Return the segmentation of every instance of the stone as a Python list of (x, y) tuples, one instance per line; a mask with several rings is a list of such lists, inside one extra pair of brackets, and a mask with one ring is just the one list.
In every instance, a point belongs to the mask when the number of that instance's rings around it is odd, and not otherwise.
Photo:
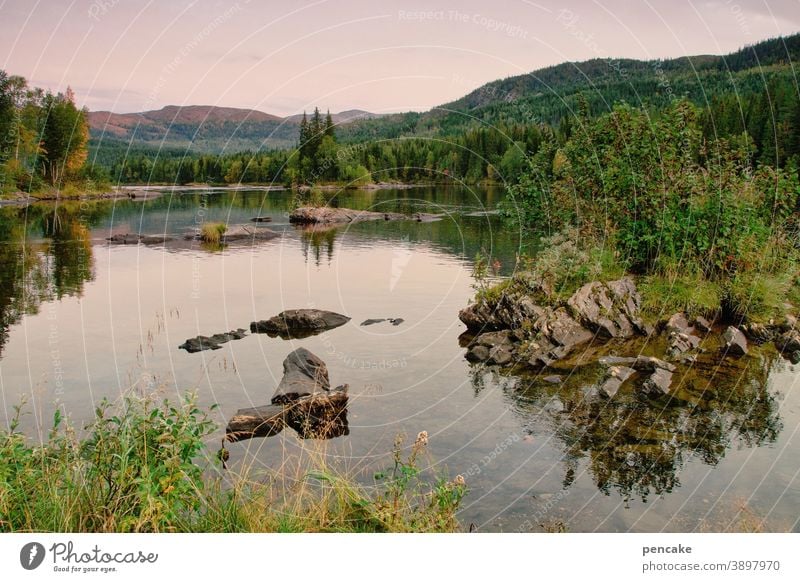
[(486, 361), (489, 357), (489, 348), (485, 346), (481, 345), (476, 345), (469, 349), (466, 354), (465, 357), (468, 361), (473, 362), (482, 362)]
[(285, 311), (267, 320), (258, 321), (250, 323), (250, 330), (254, 333), (265, 333), (273, 337), (279, 336), (284, 339), (301, 338), (308, 337), (340, 326), (350, 321), (350, 317), (328, 311), (313, 309), (298, 309)]
[(668, 334), (674, 332), (688, 334), (693, 331), (684, 313), (677, 313), (672, 315), (666, 324), (666, 330)]
[(249, 220), (252, 222), (261, 223), (266, 222), (270, 222), (272, 221), (272, 217), (268, 216), (255, 216), (257, 217), (253, 217)]
[(298, 348), (287, 356), (283, 363), (284, 374), (271, 400), (271, 404), (285, 404), (301, 398), (320, 394), (330, 390), (330, 384), (327, 367), (323, 361), (305, 348)]
[(609, 368), (606, 377), (598, 388), (598, 393), (602, 396), (608, 398), (613, 398), (616, 394), (623, 383), (636, 373), (636, 369), (622, 366), (614, 366)]
[(656, 368), (652, 373), (642, 384), (640, 388), (640, 393), (651, 398), (655, 398), (669, 394), (672, 381), (673, 373), (667, 369), (661, 368)]
[(560, 384), (563, 380), (562, 376), (558, 375), (549, 375), (542, 378), (543, 381), (550, 384)]
[(646, 328), (639, 315), (640, 297), (632, 279), (627, 277), (622, 279), (606, 283), (596, 282), (589, 283), (581, 287), (567, 300), (567, 304), (573, 316), (581, 325), (606, 337), (613, 338), (629, 338), (635, 333), (645, 333)]
[(387, 321), (385, 318), (370, 318), (372, 319), (367, 319), (362, 322), (361, 322), (360, 326), (368, 326)]
[(691, 334), (673, 331), (669, 334), (668, 339), (669, 344), (668, 353), (669, 357), (675, 357), (698, 347), (701, 341), (699, 337)]
[(695, 328), (699, 331), (703, 333), (709, 333), (712, 329), (712, 324), (708, 320), (701, 316), (699, 316), (694, 319), (693, 324)]
[(763, 344), (775, 340), (778, 334), (777, 329), (773, 326), (769, 326), (759, 323), (748, 323), (741, 328), (746, 337), (757, 344)]
[(210, 337), (199, 335), (194, 338), (190, 338), (180, 345), (178, 349), (184, 349), (190, 353), (195, 353), (200, 351), (221, 349), (221, 344), (229, 341), (243, 339), (247, 334), (244, 329), (239, 328), (228, 332), (215, 334)]
[(174, 240), (174, 237), (162, 234), (154, 235), (144, 235), (130, 233), (126, 234), (119, 234), (111, 236), (106, 239), (110, 244), (133, 245), (137, 244), (152, 245), (162, 244)]
[(747, 340), (744, 334), (737, 328), (733, 326), (728, 326), (723, 333), (722, 338), (725, 343), (724, 350), (726, 354), (739, 356), (747, 354), (748, 350)]
[(513, 358), (512, 352), (509, 345), (498, 345), (489, 350), (489, 356), (486, 362), (491, 365), (505, 366), (511, 363)]

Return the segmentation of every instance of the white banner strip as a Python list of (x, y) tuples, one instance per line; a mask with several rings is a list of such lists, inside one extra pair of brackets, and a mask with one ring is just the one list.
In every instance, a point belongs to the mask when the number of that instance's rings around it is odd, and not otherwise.
[(276, 579), (369, 581), (404, 578), (426, 580), (479, 580), (483, 582), (503, 576), (552, 579), (631, 580), (800, 580), (798, 549), (800, 538), (795, 534), (445, 534), (441, 535), (235, 534), (4, 534), (0, 536), (0, 568), (3, 580), (111, 580), (115, 581), (170, 580), (272, 580)]

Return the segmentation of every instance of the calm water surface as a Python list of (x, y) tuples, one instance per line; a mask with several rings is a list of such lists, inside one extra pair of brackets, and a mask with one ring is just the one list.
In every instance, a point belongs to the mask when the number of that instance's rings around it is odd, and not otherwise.
[[(0, 209), (0, 421), (7, 424), (14, 405), (25, 395), (29, 403), (24, 428), (34, 436), (45, 432), (57, 402), (78, 425), (91, 416), (94, 404), (104, 397), (115, 398), (132, 387), (174, 395), (196, 388), (203, 404), (219, 403), (221, 423), (240, 407), (267, 404), (282, 373), (281, 362), (294, 348), (304, 346), (326, 360), (333, 384), (350, 384), (349, 435), (326, 442), (330, 462), (365, 475), (384, 466), (396, 435), (429, 431), (431, 456), (451, 474), (465, 474), (470, 490), (460, 517), (484, 531), (542, 531), (541, 524), (578, 531), (687, 531), (724, 529), (743, 516), (766, 517), (773, 530), (797, 530), (800, 502), (797, 370), (766, 350), (756, 353), (737, 374), (738, 382), (721, 384), (728, 396), (690, 405), (686, 402), (659, 410), (625, 399), (598, 412), (581, 403), (582, 387), (592, 384), (591, 367), (566, 387), (550, 387), (537, 379), (506, 377), (466, 362), (458, 339), (465, 329), (456, 316), (474, 293), (472, 263), (481, 249), (497, 259), (498, 275), (509, 275), (523, 240), (489, 211), (505, 196), (501, 189), (422, 188), (405, 190), (347, 191), (334, 199), (340, 206), (390, 211), (446, 212), (443, 220), (430, 223), (367, 223), (311, 234), (287, 224), (293, 194), (279, 191), (191, 191), (146, 201), (111, 201)], [(223, 349), (191, 354), (177, 348), (186, 338), (240, 328), (289, 308), (325, 308), (353, 317), (349, 324), (316, 337), (287, 341), (258, 334), (225, 344)], [(180, 241), (161, 247), (107, 245), (110, 233), (181, 234), (207, 220), (246, 224), (255, 215), (270, 216), (280, 239), (214, 249)], [(301, 443), (289, 429), (275, 437), (231, 445), (234, 461), (275, 468), (298, 451)], [(367, 318), (404, 318), (402, 325), (359, 326)]]

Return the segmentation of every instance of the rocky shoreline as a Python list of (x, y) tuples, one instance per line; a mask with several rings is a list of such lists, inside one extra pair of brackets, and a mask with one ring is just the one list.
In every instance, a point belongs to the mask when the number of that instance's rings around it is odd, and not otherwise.
[[(794, 363), (800, 362), (800, 330), (794, 317), (788, 314), (783, 321), (766, 324), (747, 323), (711, 322), (702, 317), (688, 318), (684, 313), (677, 313), (654, 325), (647, 323), (641, 314), (641, 297), (631, 276), (616, 281), (587, 283), (565, 301), (546, 306), (537, 304), (530, 293), (510, 291), (492, 302), (478, 301), (461, 310), (458, 318), (469, 328), (460, 341), (466, 349), (465, 358), (470, 362), (547, 376), (546, 382), (559, 383), (562, 376), (550, 373), (576, 367), (599, 364), (606, 370), (596, 387), (598, 394), (612, 399), (627, 381), (637, 394), (650, 398), (669, 395), (674, 387), (673, 376), (696, 364), (707, 365), (727, 359), (746, 357), (752, 344), (772, 343), (783, 356)], [(653, 355), (643, 355), (644, 350)]]

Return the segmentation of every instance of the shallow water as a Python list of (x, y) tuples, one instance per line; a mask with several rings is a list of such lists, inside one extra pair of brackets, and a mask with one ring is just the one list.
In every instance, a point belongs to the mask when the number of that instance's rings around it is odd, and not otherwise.
[[(114, 398), (132, 387), (175, 395), (195, 387), (203, 404), (220, 404), (220, 423), (239, 408), (267, 403), (282, 373), (281, 362), (293, 348), (304, 346), (327, 361), (332, 384), (350, 384), (349, 434), (324, 443), (331, 463), (361, 472), (367, 483), (372, 471), (385, 465), (397, 433), (429, 432), (431, 457), (451, 475), (464, 474), (470, 490), (459, 518), (483, 531), (540, 531), (564, 526), (571, 531), (688, 531), (736, 528), (751, 517), (766, 518), (769, 529), (798, 531), (800, 452), (797, 431), (800, 409), (796, 369), (767, 350), (757, 350), (744, 366), (718, 376), (711, 372), (687, 379), (683, 399), (660, 408), (625, 397), (598, 409), (585, 395), (595, 378), (591, 367), (577, 369), (564, 386), (547, 385), (534, 378), (507, 377), (465, 362), (458, 338), (465, 330), (456, 315), (474, 293), (473, 260), (482, 249), (497, 259), (497, 275), (509, 275), (521, 246), (520, 236), (489, 213), (505, 193), (498, 189), (418, 188), (406, 190), (348, 191), (334, 197), (339, 206), (387, 211), (446, 213), (441, 222), (366, 222), (311, 235), (287, 224), (293, 194), (281, 191), (196, 191), (144, 201), (111, 201), (0, 209), (0, 385), (3, 423), (24, 394), (30, 403), (23, 427), (33, 435), (44, 434), (57, 401), (79, 425), (102, 397)], [(231, 330), (291, 308), (325, 308), (353, 317), (349, 324), (312, 338), (286, 341), (258, 334), (224, 344), (221, 350), (190, 354), (177, 348), (186, 338)], [(110, 246), (104, 239), (112, 233), (134, 232), (179, 235), (207, 220), (246, 224), (255, 215), (272, 217), (266, 227), (282, 234), (274, 240), (212, 248), (182, 241), (161, 246)], [(302, 443), (288, 430), (275, 437), (230, 445), (233, 462), (278, 467), (296, 452)], [(367, 318), (402, 317), (403, 324), (358, 325)]]

